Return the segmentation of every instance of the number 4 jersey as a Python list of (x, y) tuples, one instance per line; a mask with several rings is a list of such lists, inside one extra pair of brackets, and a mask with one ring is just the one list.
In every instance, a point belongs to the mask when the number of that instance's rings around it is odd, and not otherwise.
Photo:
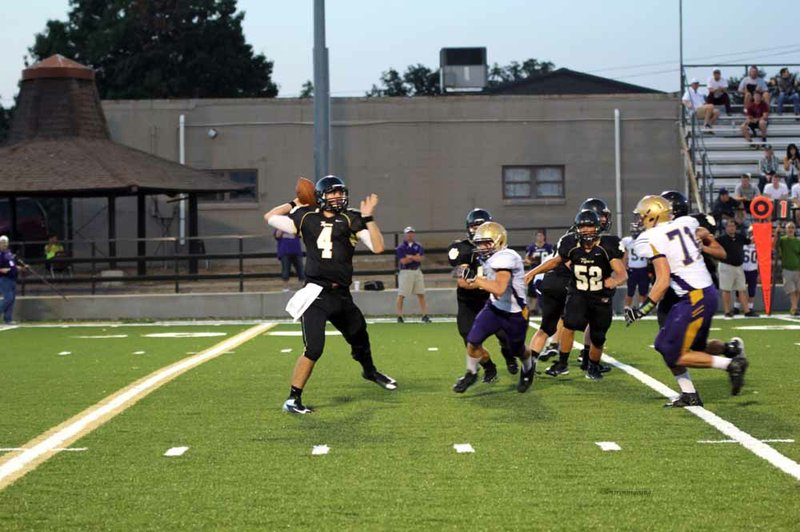
[(705, 288), (713, 284), (711, 277), (702, 256), (702, 248), (695, 235), (700, 223), (692, 216), (683, 216), (667, 223), (660, 224), (642, 233), (636, 241), (635, 248), (638, 255), (651, 260), (662, 256), (667, 259), (671, 274), (670, 284), (677, 295), (683, 296), (692, 290)]
[(617, 236), (603, 235), (588, 251), (581, 245), (575, 233), (568, 233), (561, 238), (557, 246), (558, 252), (564, 262), (570, 261), (572, 273), (572, 281), (570, 285), (570, 292), (578, 292), (599, 298), (612, 298), (616, 290), (606, 288), (603, 282), (613, 274), (612, 259), (623, 259), (625, 250)]
[(349, 209), (332, 217), (325, 217), (320, 210), (307, 207), (298, 207), (289, 214), (306, 248), (305, 274), (308, 281), (328, 288), (334, 284), (344, 287), (351, 285), (353, 270), (353, 257), (355, 246), (358, 241), (357, 233), (367, 227), (359, 211)]

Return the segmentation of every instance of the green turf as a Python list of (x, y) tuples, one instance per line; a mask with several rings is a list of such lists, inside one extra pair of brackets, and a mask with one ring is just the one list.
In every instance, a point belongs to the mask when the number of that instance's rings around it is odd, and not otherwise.
[[(77, 443), (89, 452), (62, 453), (0, 493), (0, 529), (411, 529), (475, 529), (778, 530), (797, 529), (800, 483), (736, 444), (700, 445), (697, 440), (726, 438), (687, 411), (662, 409), (662, 396), (616, 369), (601, 383), (588, 382), (578, 370), (560, 379), (538, 378), (531, 393), (520, 395), (512, 388), (516, 380), (504, 373), (496, 385), (477, 385), (462, 396), (451, 393), (450, 386), (463, 371), (463, 351), (453, 323), (426, 325), (377, 324), (369, 327), (378, 366), (400, 381), (401, 389), (389, 393), (362, 379), (341, 337), (329, 337), (326, 352), (305, 392), (305, 401), (318, 409), (311, 417), (291, 417), (280, 412), (290, 372), (302, 344), (299, 337), (261, 336), (177, 379)], [(717, 320), (721, 338), (737, 334), (746, 340), (752, 367), (743, 396), (730, 398), (725, 373), (708, 370), (694, 373), (707, 407), (758, 438), (800, 438), (796, 400), (800, 392), (792, 361), (800, 355), (796, 331), (730, 331), (730, 326), (787, 323), (767, 320)], [(656, 324), (644, 321), (629, 329), (615, 321), (607, 349), (620, 359), (675, 387), (666, 368), (651, 348)], [(182, 458), (163, 458), (164, 450), (177, 445), (191, 446)], [(623, 447), (621, 452), (601, 452), (596, 441), (615, 441)], [(472, 443), (476, 454), (455, 454), (453, 443)], [(774, 444), (777, 449), (798, 460), (797, 444)], [(313, 445), (330, 445), (327, 456), (310, 456)], [(276, 330), (298, 330), (288, 324)]]
[[(186, 352), (196, 352), (213, 345), (246, 328), (246, 326), (191, 326), (187, 327), (121, 326), (115, 327), (51, 327), (19, 328), (0, 332), (0, 371), (3, 414), (0, 418), (0, 447), (14, 447), (23, 444), (44, 431), (62, 422), (130, 383), (162, 367), (187, 356)], [(160, 339), (142, 337), (148, 333), (183, 332), (225, 332), (226, 336), (198, 338), (178, 338)], [(116, 336), (127, 335), (127, 338), (78, 338), (82, 336)], [(141, 350), (145, 354), (133, 354)], [(61, 356), (62, 351), (71, 353)]]

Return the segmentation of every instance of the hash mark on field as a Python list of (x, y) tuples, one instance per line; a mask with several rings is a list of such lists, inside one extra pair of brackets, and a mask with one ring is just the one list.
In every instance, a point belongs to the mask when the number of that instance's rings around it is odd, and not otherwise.
[[(731, 439), (726, 439), (724, 440), (698, 440), (697, 443), (704, 444), (709, 444), (732, 443), (738, 443), (738, 441)], [(763, 443), (793, 443), (796, 441), (793, 439), (763, 439), (765, 440), (758, 440)]]
[(474, 453), (475, 449), (469, 443), (465, 443), (463, 444), (454, 444), (453, 447), (457, 453), (461, 454), (468, 453)]
[(70, 355), (73, 353), (69, 351), (63, 351), (58, 353), (59, 356), (65, 356)]
[(325, 455), (329, 453), (330, 449), (330, 447), (326, 444), (322, 444), (324, 445), (315, 445), (312, 450), (311, 454), (314, 455)]
[(292, 351), (292, 349), (290, 348), (280, 349), (281, 354), (282, 353), (291, 353)]
[(145, 351), (136, 351), (131, 354), (135, 355), (141, 355), (145, 354)]
[(173, 447), (169, 449), (165, 452), (163, 456), (168, 457), (176, 457), (181, 456), (190, 448), (187, 446), (181, 446), (177, 447)]
[(619, 451), (623, 449), (615, 442), (602, 441), (600, 442), (595, 442), (596, 445), (599, 446), (602, 451)]
[(440, 349), (437, 347), (428, 347), (427, 350), (433, 352), (433, 351), (437, 351)]

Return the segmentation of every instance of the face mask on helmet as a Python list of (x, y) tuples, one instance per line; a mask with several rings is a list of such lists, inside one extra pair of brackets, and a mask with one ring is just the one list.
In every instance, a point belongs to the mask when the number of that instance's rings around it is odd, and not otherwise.
[(493, 220), (491, 215), (487, 210), (475, 208), (467, 215), (466, 222), (466, 227), (469, 237), (473, 238), (477, 228), (484, 223)]
[(584, 209), (579, 212), (575, 219), (575, 228), (577, 232), (580, 243), (587, 246), (592, 244), (599, 239), (600, 227), (600, 219), (597, 213), (590, 209)]
[(507, 234), (502, 225), (494, 222), (485, 222), (476, 229), (472, 241), (475, 247), (476, 254), (482, 259), (487, 259), (497, 252), (507, 247)]
[(327, 176), (320, 179), (316, 184), (316, 193), (317, 201), (321, 209), (331, 212), (338, 213), (342, 212), (347, 209), (349, 201), (348, 198), (348, 190), (343, 180), (336, 176)]
[(589, 198), (582, 203), (578, 211), (590, 210), (596, 213), (599, 219), (600, 224), (599, 226), (599, 230), (605, 232), (610, 230), (612, 226), (611, 216), (611, 212), (604, 200), (597, 198)]
[(673, 207), (668, 200), (660, 196), (649, 195), (642, 198), (637, 205), (633, 213), (638, 224), (645, 230), (652, 228), (661, 223), (665, 223), (672, 219), (673, 215)]

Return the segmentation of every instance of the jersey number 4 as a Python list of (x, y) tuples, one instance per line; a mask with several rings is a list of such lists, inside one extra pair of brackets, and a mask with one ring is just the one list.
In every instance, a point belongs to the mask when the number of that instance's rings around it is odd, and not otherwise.
[(576, 281), (576, 288), (581, 291), (598, 291), (604, 288), (602, 277), (603, 273), (601, 268), (597, 266), (575, 265), (573, 271)]
[(333, 228), (333, 224), (324, 224), (320, 234), (317, 239), (316, 244), (321, 253), (321, 258), (326, 259), (331, 259), (333, 254), (332, 232)]

